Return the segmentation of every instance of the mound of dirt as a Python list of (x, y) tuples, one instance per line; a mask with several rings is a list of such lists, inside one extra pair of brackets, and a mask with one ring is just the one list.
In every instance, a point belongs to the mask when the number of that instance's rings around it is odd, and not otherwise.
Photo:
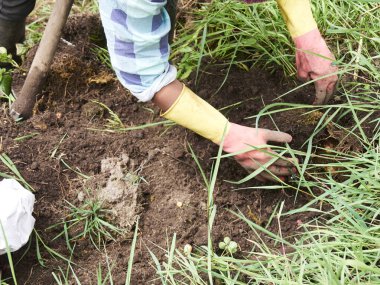
[[(107, 209), (112, 223), (124, 230), (129, 231), (131, 230), (136, 221), (139, 207), (137, 202), (138, 198), (138, 187), (140, 183), (140, 179), (138, 175), (134, 174), (133, 167), (129, 167), (130, 159), (126, 154), (122, 153), (119, 157), (114, 157), (103, 159), (101, 162), (101, 169), (100, 173), (93, 176), (88, 180), (85, 183), (84, 187), (87, 193), (91, 194), (92, 198), (101, 203), (103, 209)], [(83, 200), (84, 198), (83, 192), (78, 193), (78, 200)]]

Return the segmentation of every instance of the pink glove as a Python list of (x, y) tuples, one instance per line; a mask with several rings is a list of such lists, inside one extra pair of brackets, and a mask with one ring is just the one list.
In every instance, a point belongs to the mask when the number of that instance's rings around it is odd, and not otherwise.
[(301, 36), (294, 38), (296, 49), (296, 58), (297, 74), (299, 79), (305, 81), (312, 79), (313, 80), (333, 73), (333, 75), (315, 81), (316, 97), (313, 104), (326, 104), (334, 93), (338, 77), (335, 73), (338, 71), (337, 67), (332, 65), (335, 58), (327, 46), (318, 29), (313, 29), (313, 30)]
[[(270, 141), (282, 143), (287, 143), (291, 142), (292, 138), (289, 134), (277, 131), (273, 131), (265, 129), (247, 127), (231, 123), (229, 131), (225, 138), (223, 146), (223, 150), (228, 153), (232, 153), (247, 149), (251, 146), (257, 146), (257, 147), (265, 145)], [(254, 171), (264, 165), (274, 157), (259, 150), (249, 150), (249, 151), (234, 156), (235, 160), (242, 166), (250, 172)], [(285, 159), (278, 159), (267, 169), (282, 180), (285, 180), (285, 176), (289, 176), (297, 172), (293, 165), (292, 161)], [(274, 177), (265, 171), (264, 171), (255, 177), (258, 181), (267, 181), (265, 180), (277, 181)], [(265, 152), (274, 152), (268, 148), (264, 148)]]

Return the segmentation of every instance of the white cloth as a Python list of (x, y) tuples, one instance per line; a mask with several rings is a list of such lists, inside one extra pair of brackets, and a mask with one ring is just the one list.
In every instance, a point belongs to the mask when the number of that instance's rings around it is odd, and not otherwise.
[(13, 179), (5, 179), (0, 182), (0, 255), (5, 254), (7, 251), (6, 241), (8, 244), (8, 249), (12, 252), (16, 251), (28, 242), (29, 237), (34, 227), (35, 220), (32, 215), (35, 199), (34, 195), (23, 187), (20, 183)]

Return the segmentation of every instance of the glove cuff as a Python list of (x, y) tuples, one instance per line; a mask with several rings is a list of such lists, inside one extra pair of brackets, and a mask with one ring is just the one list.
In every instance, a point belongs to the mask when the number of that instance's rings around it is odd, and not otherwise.
[(318, 27), (313, 17), (311, 9), (310, 0), (277, 0), (280, 9), (287, 25), (289, 31), (292, 37), (295, 38), (305, 34)]
[(188, 88), (184, 85), (181, 93), (177, 99), (169, 109), (164, 113), (161, 116), (195, 132), (217, 144), (220, 144), (223, 138), (223, 135), (228, 133), (230, 124), (225, 116), (201, 98), (195, 94)]

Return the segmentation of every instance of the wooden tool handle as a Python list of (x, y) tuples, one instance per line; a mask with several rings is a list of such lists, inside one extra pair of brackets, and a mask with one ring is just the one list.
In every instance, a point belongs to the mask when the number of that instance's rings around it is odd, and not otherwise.
[(21, 91), (17, 97), (10, 110), (10, 114), (15, 120), (26, 119), (32, 116), (34, 106), (37, 100), (37, 95), (40, 93), (53, 59), (65, 24), (73, 4), (73, 0), (56, 0), (53, 10), (46, 27), (37, 51)]

